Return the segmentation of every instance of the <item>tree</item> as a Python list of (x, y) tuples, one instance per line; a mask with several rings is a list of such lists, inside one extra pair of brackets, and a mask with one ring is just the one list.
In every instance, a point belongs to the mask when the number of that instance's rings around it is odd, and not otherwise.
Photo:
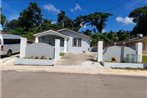
[(92, 24), (90, 25), (96, 26), (97, 30), (100, 32), (102, 32), (103, 28), (105, 27), (106, 23), (108, 20), (109, 16), (113, 15), (112, 14), (99, 12), (94, 12), (96, 13), (92, 13), (87, 15), (77, 17), (74, 21), (74, 27), (78, 25), (79, 25), (78, 28), (79, 26), (80, 28), (80, 23), (86, 24), (85, 23), (89, 22)]
[(2, 26), (4, 27), (4, 25), (5, 25), (7, 21), (6, 17), (2, 14), (2, 8), (0, 8), (0, 21)]
[(50, 30), (50, 29), (54, 30), (58, 30), (60, 27), (56, 24), (52, 24), (52, 21), (48, 19), (44, 19), (42, 24), (41, 25), (41, 31)]
[(105, 27), (106, 23), (108, 20), (107, 21), (108, 17), (112, 14), (107, 13), (95, 12), (95, 13), (88, 15), (88, 19), (92, 22), (92, 25), (96, 26), (96, 27), (100, 33), (101, 31), (102, 33), (103, 28)]
[(0, 22), (1, 20), (1, 25), (4, 26), (7, 21), (5, 16), (1, 14), (1, 18)]
[(135, 35), (140, 34), (147, 35), (147, 6), (143, 6), (145, 7), (138, 8), (133, 11), (129, 14), (129, 17), (133, 18), (133, 22), (137, 24), (136, 25), (133, 30), (132, 33)]
[(58, 24), (62, 26), (62, 28), (72, 28), (72, 21), (69, 17), (65, 15), (65, 11), (61, 10), (59, 14), (58, 13), (57, 18)]
[(16, 19), (14, 19), (9, 22), (7, 22), (4, 28), (4, 29), (8, 31), (16, 29), (20, 27), (19, 25), (19, 21)]
[(44, 15), (41, 14), (41, 10), (38, 6), (36, 2), (31, 2), (27, 8), (28, 9), (22, 10), (24, 11), (20, 13), (19, 21), (20, 27), (26, 28), (24, 29), (27, 31), (28, 31), (33, 28), (39, 26), (41, 26), (42, 20), (42, 16)]

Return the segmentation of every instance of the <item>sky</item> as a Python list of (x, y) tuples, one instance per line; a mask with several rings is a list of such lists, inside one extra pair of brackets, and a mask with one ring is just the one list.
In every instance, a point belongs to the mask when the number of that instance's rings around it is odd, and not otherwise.
[[(27, 8), (30, 2), (37, 2), (38, 5), (42, 10), (43, 17), (52, 20), (53, 23), (56, 23), (57, 19), (57, 14), (61, 11), (59, 10), (63, 10), (67, 13), (65, 14), (72, 19), (74, 19), (78, 16), (81, 15), (85, 15), (96, 12), (105, 12), (113, 14), (111, 17), (109, 17), (105, 27), (103, 30), (103, 32), (108, 32), (111, 30), (115, 31), (122, 30), (132, 30), (135, 25), (135, 23), (133, 23), (132, 18), (130, 18), (128, 17), (129, 13), (135, 9), (143, 6), (147, 6), (147, 0), (2, 0), (1, 3), (3, 16), (4, 14), (9, 21), (10, 21), (13, 19), (17, 19), (19, 16), (20, 12)], [(85, 28), (87, 28), (87, 26), (82, 27)]]

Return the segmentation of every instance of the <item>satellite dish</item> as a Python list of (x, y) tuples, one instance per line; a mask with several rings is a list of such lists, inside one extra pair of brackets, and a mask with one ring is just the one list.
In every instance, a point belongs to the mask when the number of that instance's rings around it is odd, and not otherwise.
[(143, 38), (143, 34), (138, 34), (137, 37), (141, 38), (142, 36)]

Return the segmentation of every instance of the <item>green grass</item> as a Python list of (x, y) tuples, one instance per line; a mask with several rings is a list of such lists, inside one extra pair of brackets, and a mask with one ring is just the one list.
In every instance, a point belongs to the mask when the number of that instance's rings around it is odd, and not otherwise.
[(60, 56), (64, 56), (65, 53), (60, 53)]
[(126, 68), (114, 67), (110, 67), (113, 69), (117, 69), (130, 70), (139, 70), (146, 71), (147, 69), (145, 68), (132, 68), (126, 67)]
[(144, 63), (147, 63), (147, 56), (143, 56), (143, 58), (142, 58)]

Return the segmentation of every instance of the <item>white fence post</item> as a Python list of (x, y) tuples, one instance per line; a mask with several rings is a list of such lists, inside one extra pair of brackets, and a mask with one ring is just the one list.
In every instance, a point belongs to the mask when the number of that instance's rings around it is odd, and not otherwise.
[(27, 39), (25, 38), (21, 38), (20, 51), (20, 58), (24, 58), (25, 57), (25, 53), (27, 44)]
[(137, 57), (137, 62), (142, 62), (142, 56), (143, 44), (141, 42), (137, 42), (139, 43), (136, 43), (136, 47)]
[(39, 43), (39, 39), (36, 35), (35, 39), (35, 43)]
[(97, 46), (97, 60), (98, 62), (103, 61), (103, 41), (98, 41)]
[(54, 56), (55, 54), (54, 58), (55, 56), (55, 60), (58, 60), (60, 56), (60, 39), (55, 39), (55, 53)]
[(67, 53), (67, 39), (64, 39), (64, 53)]

